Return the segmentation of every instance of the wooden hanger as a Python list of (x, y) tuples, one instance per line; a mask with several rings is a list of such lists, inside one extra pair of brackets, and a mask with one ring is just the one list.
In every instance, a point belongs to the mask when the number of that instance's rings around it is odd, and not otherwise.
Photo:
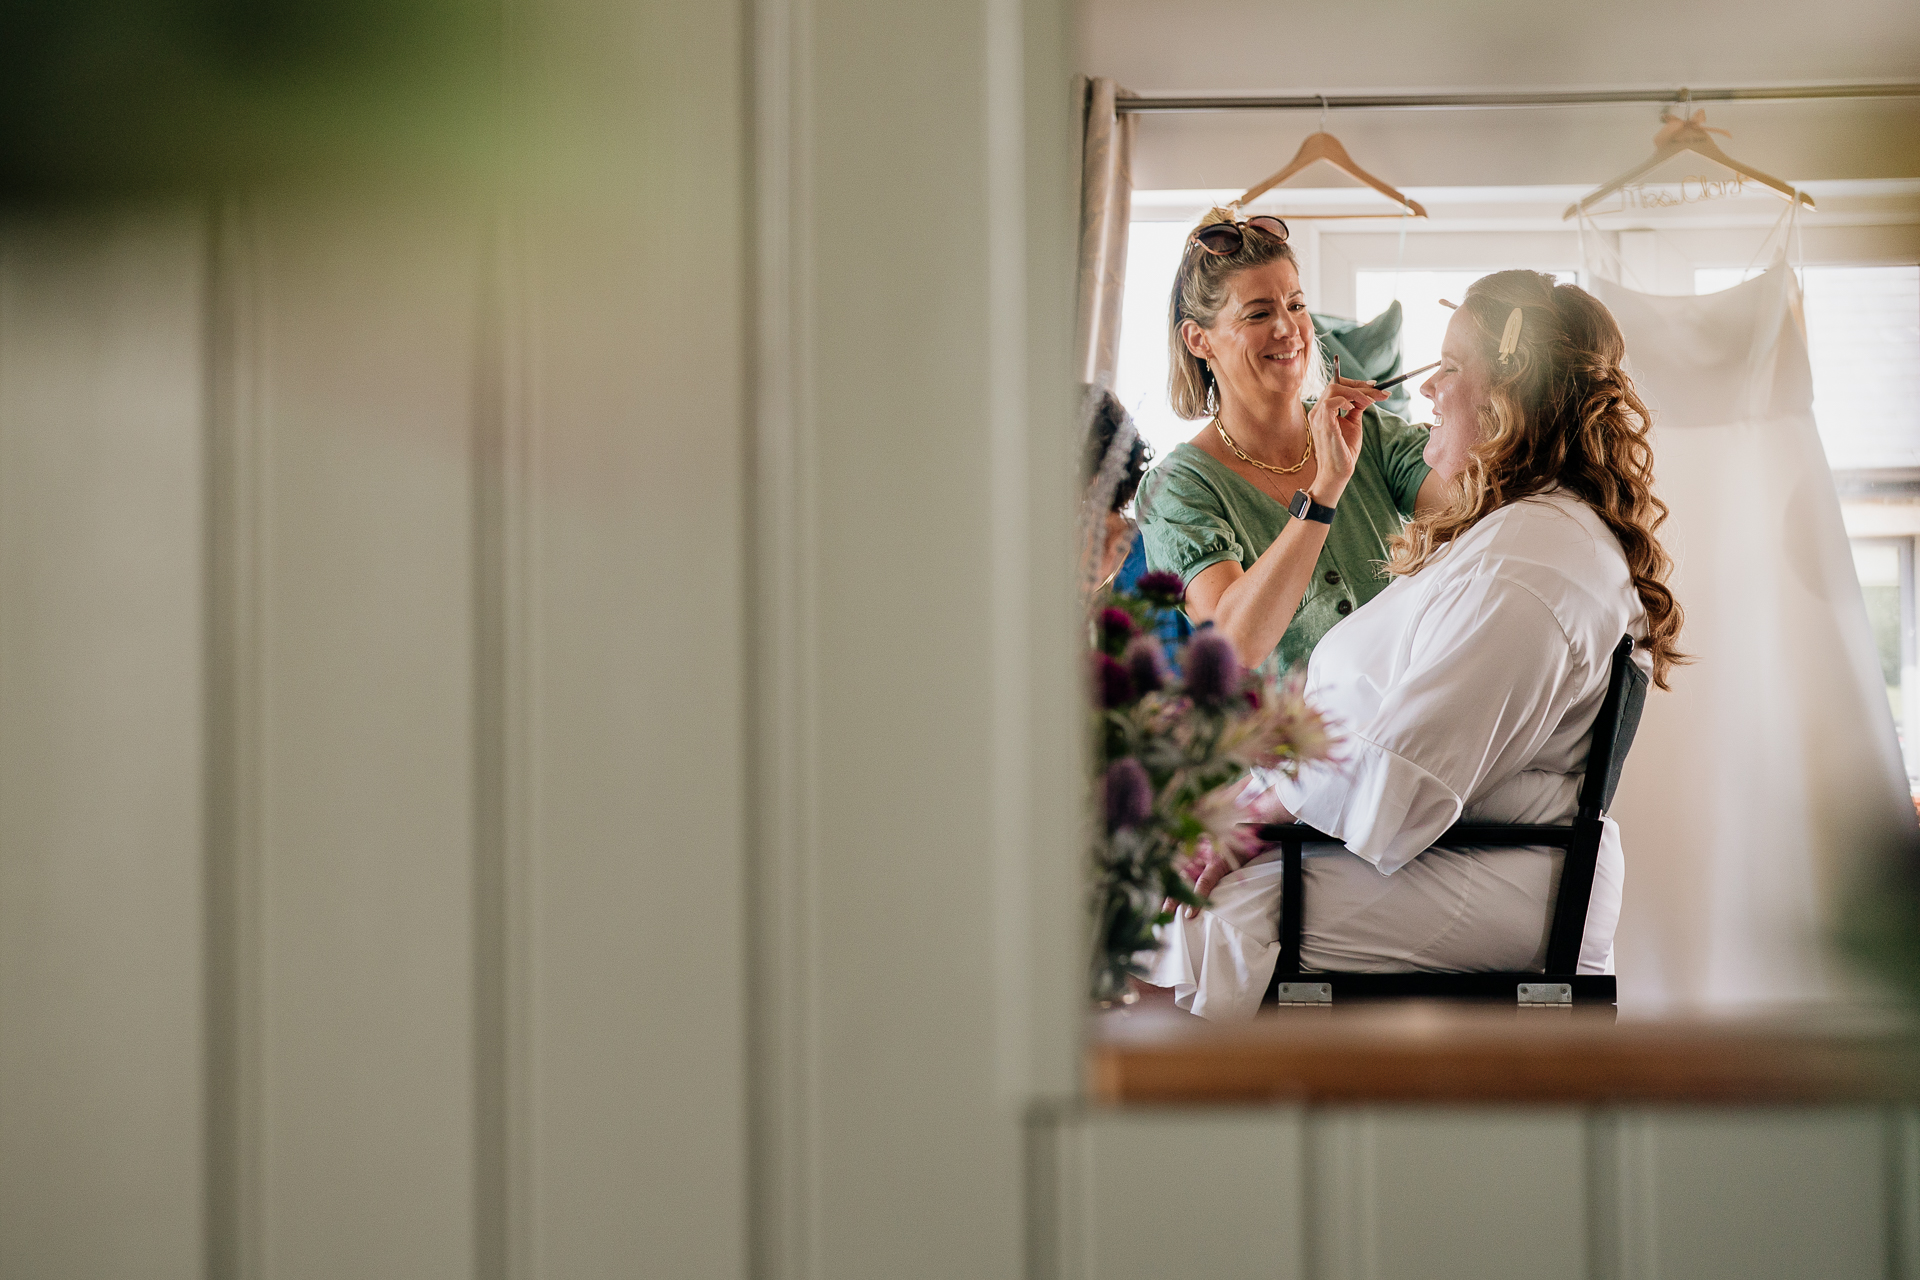
[(1704, 109), (1689, 116), (1663, 113), (1661, 129), (1655, 135), (1655, 152), (1648, 160), (1590, 193), (1564, 212), (1563, 220), (1583, 214), (1598, 202), (1632, 184), (1638, 179), (1683, 152), (1692, 152), (1773, 190), (1790, 200), (1797, 199), (1810, 209), (1816, 207), (1812, 197), (1784, 182), (1727, 156), (1711, 138), (1712, 133), (1730, 136), (1728, 131), (1706, 127)]
[(1315, 162), (1324, 160), (1402, 207), (1393, 213), (1329, 215), (1297, 214), (1289, 217), (1399, 217), (1406, 213), (1425, 218), (1428, 212), (1418, 203), (1357, 165), (1337, 138), (1325, 131), (1309, 134), (1291, 161), (1282, 169), (1248, 190), (1234, 204), (1242, 207)]

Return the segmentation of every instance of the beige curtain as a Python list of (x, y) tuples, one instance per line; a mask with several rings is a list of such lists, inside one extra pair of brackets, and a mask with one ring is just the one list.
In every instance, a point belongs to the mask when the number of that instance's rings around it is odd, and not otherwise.
[(1085, 81), (1078, 307), (1077, 369), (1083, 381), (1109, 388), (1113, 385), (1120, 330), (1132, 188), (1131, 161), (1134, 117), (1115, 114), (1116, 98), (1133, 96), (1105, 77)]

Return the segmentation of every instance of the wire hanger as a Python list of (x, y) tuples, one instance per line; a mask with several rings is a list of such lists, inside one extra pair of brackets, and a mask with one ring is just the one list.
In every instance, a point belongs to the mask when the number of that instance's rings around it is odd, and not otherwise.
[(1408, 214), (1424, 218), (1429, 215), (1423, 207), (1393, 187), (1361, 168), (1351, 157), (1338, 139), (1326, 131), (1327, 99), (1322, 93), (1321, 129), (1307, 137), (1292, 160), (1283, 168), (1241, 195), (1234, 203), (1235, 207), (1242, 207), (1312, 164), (1323, 160), (1399, 205), (1394, 211), (1377, 214), (1334, 214), (1328, 215), (1294, 214), (1290, 217), (1399, 217)]
[(1564, 212), (1563, 220), (1586, 214), (1595, 204), (1616, 193), (1679, 154), (1690, 151), (1810, 208), (1816, 207), (1813, 198), (1789, 184), (1727, 156), (1712, 139), (1713, 132), (1730, 137), (1729, 131), (1705, 126), (1705, 109), (1686, 115), (1686, 109), (1691, 106), (1690, 90), (1682, 88), (1679, 104), (1682, 114), (1674, 115), (1671, 108), (1663, 109), (1661, 127), (1654, 139), (1656, 149), (1649, 159), (1591, 192)]

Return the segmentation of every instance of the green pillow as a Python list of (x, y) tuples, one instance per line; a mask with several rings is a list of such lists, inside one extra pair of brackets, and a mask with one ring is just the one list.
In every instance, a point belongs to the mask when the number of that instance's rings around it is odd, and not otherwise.
[[(1343, 376), (1379, 381), (1396, 375), (1402, 368), (1400, 344), (1403, 308), (1396, 299), (1381, 314), (1366, 322), (1316, 314), (1311, 317), (1330, 367), (1333, 356), (1338, 355)], [(1381, 407), (1404, 418), (1412, 407), (1409, 384), (1403, 383), (1391, 390)]]

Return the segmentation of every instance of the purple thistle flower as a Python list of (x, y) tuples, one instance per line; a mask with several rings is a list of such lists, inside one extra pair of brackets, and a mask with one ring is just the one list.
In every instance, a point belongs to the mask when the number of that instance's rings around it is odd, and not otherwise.
[(1118, 654), (1138, 631), (1132, 616), (1125, 610), (1110, 606), (1103, 609), (1098, 616), (1099, 648), (1109, 653)]
[(1110, 710), (1125, 707), (1135, 701), (1136, 696), (1131, 675), (1126, 667), (1110, 655), (1103, 653), (1097, 653), (1093, 656), (1096, 691), (1102, 707)]
[(1134, 689), (1140, 696), (1166, 688), (1170, 675), (1160, 644), (1150, 636), (1139, 636), (1129, 645), (1121, 659), (1129, 672)]
[(1123, 757), (1109, 765), (1104, 778), (1104, 800), (1108, 833), (1144, 823), (1151, 815), (1153, 800), (1151, 782), (1143, 766), (1133, 757)]
[(1186, 677), (1186, 692), (1199, 704), (1210, 707), (1219, 707), (1240, 691), (1245, 673), (1230, 643), (1211, 628), (1195, 634), (1184, 650), (1182, 664)]
[(1179, 575), (1168, 571), (1151, 571), (1142, 575), (1135, 583), (1135, 593), (1155, 604), (1164, 607), (1176, 606), (1184, 599), (1184, 584)]

